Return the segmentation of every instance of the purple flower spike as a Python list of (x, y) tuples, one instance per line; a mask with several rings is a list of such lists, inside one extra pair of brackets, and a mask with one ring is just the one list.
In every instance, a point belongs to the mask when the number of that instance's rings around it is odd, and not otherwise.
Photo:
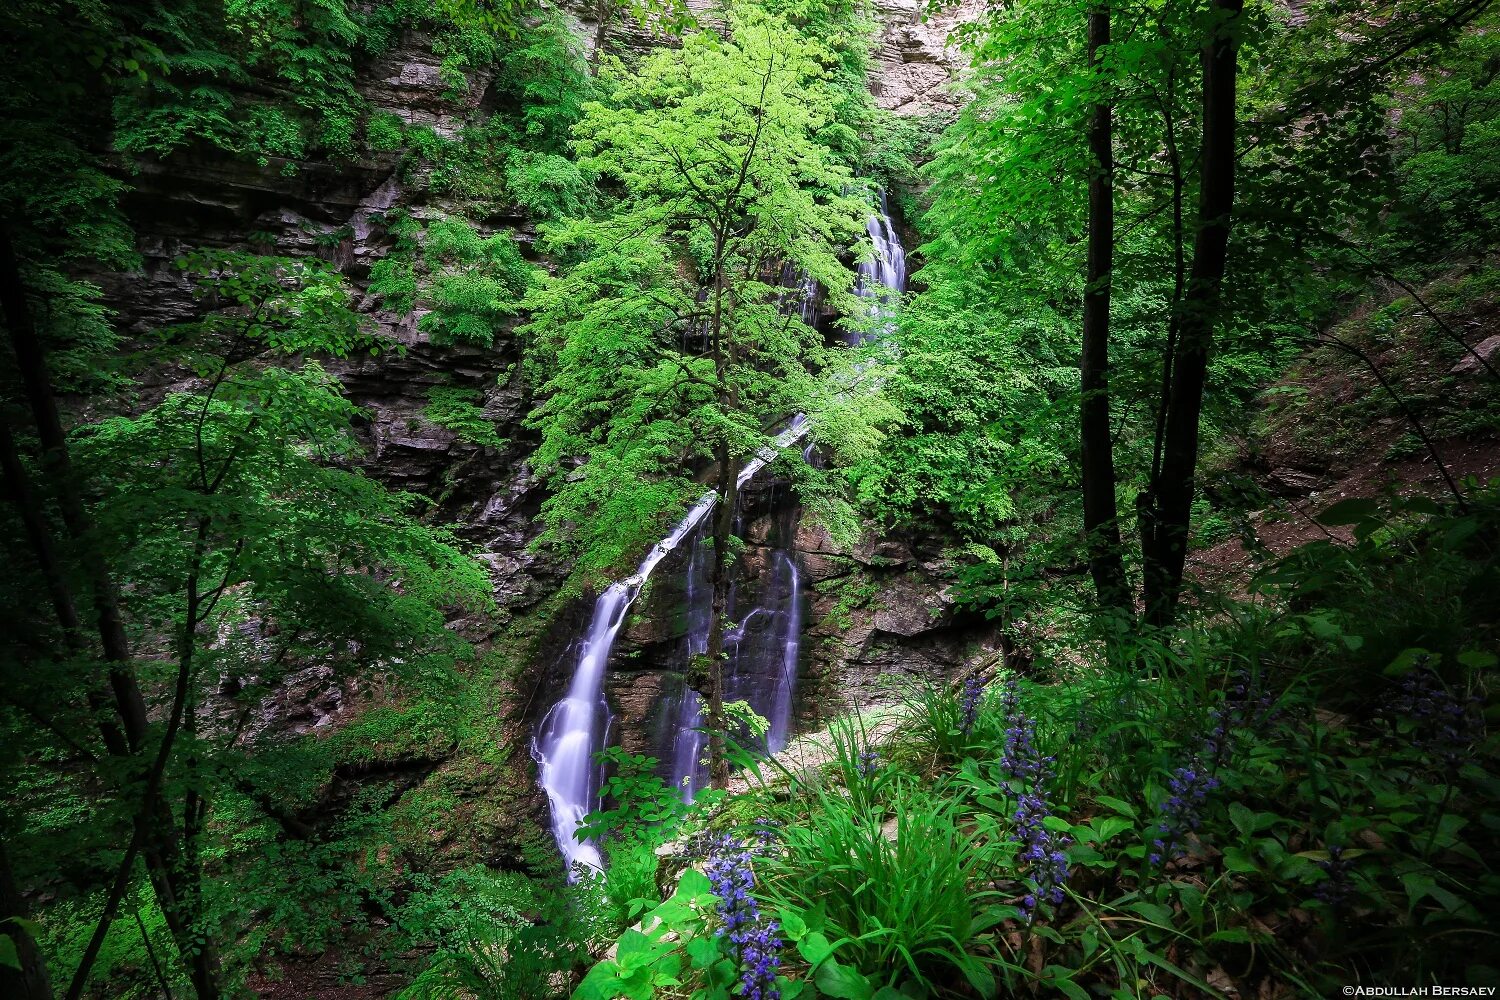
[(1314, 890), (1314, 898), (1336, 911), (1342, 910), (1355, 890), (1350, 876), (1353, 865), (1351, 861), (1344, 857), (1344, 848), (1339, 845), (1332, 845), (1328, 847), (1329, 860), (1317, 862), (1319, 868), (1324, 872), (1326, 877)]
[(1410, 740), (1411, 746), (1436, 758), (1450, 768), (1456, 767), (1464, 758), (1466, 749), (1481, 735), (1482, 727), (1479, 715), (1479, 704), (1476, 698), (1463, 699), (1452, 694), (1424, 657), (1401, 681), (1391, 709), (1397, 717), (1415, 724)]
[(1159, 806), (1156, 833), (1148, 859), (1149, 865), (1158, 866), (1185, 853), (1184, 840), (1187, 833), (1198, 828), (1202, 820), (1201, 813), (1209, 792), (1219, 787), (1219, 781), (1205, 770), (1197, 758), (1187, 766), (1177, 768), (1168, 783), (1168, 795)]
[(961, 702), (961, 730), (965, 736), (970, 735), (977, 719), (978, 711), (985, 687), (985, 681), (978, 677), (971, 677), (965, 682)]
[(1058, 906), (1065, 898), (1063, 886), (1071, 875), (1064, 848), (1070, 843), (1069, 839), (1048, 829), (1044, 821), (1051, 813), (1045, 797), (1045, 786), (1055, 759), (1042, 756), (1035, 743), (1036, 724), (1020, 708), (1018, 683), (1013, 679), (1006, 683), (1002, 695), (1006, 732), (1000, 767), (1016, 795), (1016, 807), (1013, 817), (1016, 838), (1019, 844), (1018, 866), (1031, 890), (1022, 899), (1021, 908), (1028, 921), (1034, 920), (1040, 900)]
[[(783, 946), (777, 921), (764, 921), (753, 893), (755, 886), (751, 852), (726, 834), (716, 838), (705, 870), (713, 890), (719, 900), (717, 911), (721, 924), (718, 934), (729, 941), (731, 951), (741, 968), (740, 994), (749, 1000), (780, 1000), (780, 991), (775, 985)], [(761, 830), (769, 830), (772, 820), (762, 820)]]

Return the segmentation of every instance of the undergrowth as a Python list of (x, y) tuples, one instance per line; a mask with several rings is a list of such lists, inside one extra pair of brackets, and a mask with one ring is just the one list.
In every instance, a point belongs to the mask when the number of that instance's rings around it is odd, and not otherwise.
[[(1025, 678), (1007, 670), (915, 692), (897, 734), (875, 746), (855, 719), (833, 729), (833, 762), (818, 774), (795, 774), (770, 761), (758, 788), (732, 799), (691, 843), (700, 855), (664, 902), (649, 879), (631, 876), (635, 925), (573, 995), (581, 1000), (633, 997), (826, 996), (885, 1000), (1027, 994), (1085, 997), (1324, 996), (1347, 985), (1500, 984), (1500, 973), (1484, 956), (1499, 896), (1495, 742), (1486, 730), (1499, 582), (1494, 562), (1500, 499), (1490, 493), (1460, 512), (1417, 501), (1343, 503), (1323, 516), (1354, 528), (1354, 543), (1308, 545), (1264, 573), (1251, 600), (1226, 605), (1174, 634), (1114, 642), (1098, 663), (1040, 659)], [(679, 813), (659, 817), (653, 843), (680, 829)]]

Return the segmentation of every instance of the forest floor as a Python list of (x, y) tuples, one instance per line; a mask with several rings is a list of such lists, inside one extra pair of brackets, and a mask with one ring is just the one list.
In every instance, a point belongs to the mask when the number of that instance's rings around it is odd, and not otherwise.
[(878, 747), (886, 743), (908, 714), (904, 705), (867, 707), (854, 716), (831, 720), (828, 726), (794, 737), (785, 749), (754, 769), (746, 769), (731, 777), (728, 789), (731, 794), (741, 794), (767, 783), (774, 783), (781, 768), (799, 778), (812, 775), (837, 759), (835, 724), (851, 723), (864, 732), (865, 744), (871, 747)]
[[(1423, 496), (1442, 502), (1500, 475), (1500, 269), (1488, 261), (1470, 270), (1447, 274), (1421, 289), (1423, 307), (1393, 288), (1385, 301), (1363, 303), (1329, 333), (1361, 353), (1324, 345), (1306, 352), (1282, 379), (1259, 396), (1255, 421), (1232, 455), (1210, 464), (1203, 477), (1244, 495), (1236, 480), (1249, 481), (1262, 503), (1248, 511), (1235, 536), (1202, 547), (1189, 554), (1189, 573), (1205, 589), (1241, 594), (1256, 569), (1304, 544), (1324, 538), (1349, 539), (1349, 529), (1317, 523), (1316, 515), (1333, 503), (1354, 497)], [(1414, 429), (1413, 418), (1420, 422), (1442, 463), (1441, 467)]]
[(359, 975), (351, 976), (351, 959), (335, 950), (330, 950), (314, 957), (306, 958), (292, 956), (279, 958), (274, 965), (274, 972), (258, 971), (249, 976), (245, 989), (262, 1000), (376, 1000), (394, 995), (409, 983), (411, 975), (392, 972), (372, 971), (370, 966), (361, 960), (352, 959)]
[[(1274, 505), (1248, 516), (1260, 552), (1252, 552), (1241, 538), (1232, 538), (1188, 554), (1188, 572), (1203, 586), (1213, 591), (1240, 592), (1256, 570), (1274, 558), (1284, 556), (1297, 547), (1324, 538), (1349, 541), (1351, 533), (1347, 526), (1325, 526), (1314, 519), (1317, 512), (1341, 500), (1356, 497), (1374, 497), (1390, 491), (1402, 496), (1425, 496), (1439, 501), (1451, 496), (1433, 460), (1427, 455), (1390, 462), (1383, 457), (1385, 449), (1374, 450), (1339, 479), (1304, 496), (1277, 498)], [(1500, 439), (1442, 441), (1438, 446), (1450, 476), (1459, 483), (1472, 478), (1481, 484), (1500, 476)], [(1391, 442), (1400, 435), (1390, 434)]]

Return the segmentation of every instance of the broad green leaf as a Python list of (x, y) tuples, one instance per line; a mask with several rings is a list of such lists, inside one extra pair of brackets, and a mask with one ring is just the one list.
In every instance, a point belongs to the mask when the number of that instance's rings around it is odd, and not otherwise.
[(830, 958), (818, 966), (814, 975), (814, 980), (820, 991), (839, 1000), (872, 1000), (875, 991), (866, 977), (852, 968), (842, 965), (836, 959)]

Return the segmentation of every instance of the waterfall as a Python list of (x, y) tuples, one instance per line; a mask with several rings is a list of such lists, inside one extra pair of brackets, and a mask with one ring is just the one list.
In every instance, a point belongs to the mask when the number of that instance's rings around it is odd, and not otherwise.
[[(879, 211), (868, 218), (866, 229), (876, 251), (875, 258), (857, 265), (858, 280), (856, 291), (862, 298), (880, 297), (903, 292), (906, 279), (906, 261), (904, 248), (889, 215), (886, 194), (881, 189), (878, 193)], [(887, 325), (877, 324), (872, 332), (853, 338), (857, 344), (882, 336), (887, 330)], [(878, 302), (873, 310), (877, 319), (884, 315), (889, 309)]]
[[(803, 620), (802, 572), (796, 560), (794, 545), (799, 510), (789, 505), (777, 525), (777, 546), (769, 552), (767, 569), (751, 605), (741, 618), (740, 586), (732, 589), (726, 612), (731, 623), (724, 633), (724, 648), (727, 659), (723, 676), (725, 701), (743, 700), (768, 721), (770, 727), (763, 745), (749, 748), (774, 753), (786, 748), (790, 735)], [(702, 759), (704, 714), (702, 698), (685, 684), (666, 710), (673, 726), (670, 779), (689, 803), (706, 784), (707, 770)], [(706, 569), (696, 561), (696, 555), (688, 564), (685, 591), (687, 628), (680, 653), (684, 662), (706, 649), (708, 627), (712, 612), (712, 594), (706, 580)]]
[[(702, 756), (704, 719), (702, 702), (696, 692), (685, 684), (668, 710), (673, 730), (671, 773), (675, 787), (679, 788), (687, 802), (692, 802), (701, 787), (700, 769), (698, 763)], [(689, 663), (692, 657), (703, 654), (707, 650), (712, 613), (712, 595), (701, 530), (694, 539), (686, 573), (685, 602), (687, 619), (683, 647), (684, 660)]]
[[(538, 727), (531, 747), (551, 809), (553, 833), (571, 873), (577, 865), (603, 870), (598, 846), (575, 837), (585, 815), (599, 806), (603, 772), (593, 757), (606, 745), (611, 718), (604, 694), (604, 680), (612, 648), (629, 609), (658, 563), (688, 539), (692, 547), (687, 566), (688, 629), (685, 641), (689, 655), (706, 650), (711, 605), (701, 527), (720, 497), (712, 490), (703, 496), (665, 539), (655, 545), (632, 576), (610, 586), (597, 599), (583, 639), (577, 644), (575, 669), (566, 695), (551, 707)], [(766, 747), (773, 753), (784, 748), (790, 735), (803, 617), (801, 599), (802, 572), (795, 555), (796, 522), (783, 529), (759, 600), (724, 638), (730, 660), (725, 680), (725, 700), (746, 699), (771, 722)], [(905, 281), (905, 253), (888, 213), (884, 191), (879, 192), (879, 210), (866, 223), (877, 257), (858, 265), (858, 294), (867, 297), (902, 292)], [(703, 716), (698, 694), (686, 688), (669, 711), (676, 730), (672, 748), (672, 771), (690, 802), (699, 787)], [(811, 428), (805, 415), (796, 414), (781, 433), (738, 472), (737, 483), (741, 488), (783, 450), (803, 438)], [(785, 306), (809, 322), (814, 316), (817, 284), (805, 275), (799, 275)], [(761, 676), (770, 678), (770, 690), (750, 684)], [(862, 342), (884, 333), (880, 326)], [(887, 310), (876, 304), (877, 318)]]
[[(533, 740), (532, 753), (538, 764), (539, 782), (549, 797), (553, 832), (571, 872), (576, 864), (603, 870), (602, 860), (596, 846), (574, 836), (584, 817), (597, 806), (603, 777), (593, 756), (604, 747), (611, 718), (603, 692), (607, 663), (626, 614), (656, 566), (698, 528), (719, 500), (717, 492), (707, 492), (667, 536), (654, 546), (633, 575), (608, 587), (596, 600), (590, 622), (578, 647), (576, 664), (568, 692), (545, 714)], [(777, 437), (738, 472), (737, 483), (743, 485), (775, 458), (778, 451), (799, 441), (810, 429), (806, 417), (799, 413)]]

